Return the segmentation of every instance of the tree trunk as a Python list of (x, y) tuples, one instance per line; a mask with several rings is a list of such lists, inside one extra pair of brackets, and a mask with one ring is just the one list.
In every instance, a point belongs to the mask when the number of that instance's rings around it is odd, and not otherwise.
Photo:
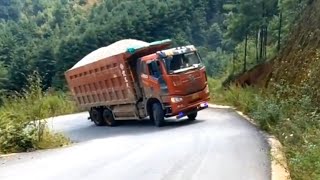
[(268, 41), (267, 43), (268, 39), (268, 27), (266, 24), (264, 34), (264, 62), (267, 58), (267, 45)]
[(263, 24), (261, 26), (260, 39), (261, 37), (260, 42), (260, 61), (263, 61), (265, 53), (264, 52), (264, 46), (265, 42), (264, 44), (265, 38), (265, 27), (264, 29), (265, 25), (264, 23), (265, 17), (265, 2), (266, 1), (262, 0), (262, 22)]
[(235, 55), (233, 52), (232, 57), (232, 75), (236, 74), (235, 73)]
[(264, 45), (263, 41), (264, 37), (263, 33), (264, 35), (263, 31), (264, 31), (263, 27), (261, 27), (260, 32), (260, 46), (259, 59), (259, 63), (263, 58), (263, 43)]
[(279, 20), (278, 35), (278, 40), (277, 51), (280, 52), (281, 46), (281, 41), (282, 27), (282, 19), (283, 17), (281, 9), (279, 15)]
[(243, 71), (244, 73), (247, 69), (247, 52), (248, 38), (248, 33), (246, 33), (245, 41), (245, 45), (244, 58)]
[(256, 59), (256, 63), (260, 62), (259, 61), (259, 52), (258, 48), (259, 36), (259, 31), (258, 29), (256, 33), (255, 46)]

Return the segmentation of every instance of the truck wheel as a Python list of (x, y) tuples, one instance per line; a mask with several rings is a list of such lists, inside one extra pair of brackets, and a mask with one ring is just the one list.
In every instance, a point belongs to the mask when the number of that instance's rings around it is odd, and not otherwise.
[(103, 119), (101, 110), (94, 108), (92, 108), (90, 113), (91, 119), (95, 124), (97, 126), (105, 126), (106, 124), (106, 123)]
[(188, 117), (189, 121), (193, 121), (196, 120), (197, 114), (197, 112), (195, 112), (193, 113), (188, 115)]
[(160, 104), (158, 103), (154, 103), (152, 106), (152, 115), (155, 126), (160, 127), (162, 127), (164, 124), (164, 112)]
[(113, 116), (112, 111), (111, 111), (108, 109), (104, 109), (103, 114), (103, 118), (105, 123), (109, 126), (115, 126), (116, 124), (116, 122)]
[(153, 112), (151, 108), (150, 112), (147, 113), (149, 113), (149, 117), (152, 122), (154, 122)]

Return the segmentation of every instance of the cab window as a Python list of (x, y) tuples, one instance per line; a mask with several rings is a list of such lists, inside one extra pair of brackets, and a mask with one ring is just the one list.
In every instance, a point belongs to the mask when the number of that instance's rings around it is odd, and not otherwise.
[(148, 64), (149, 71), (149, 75), (151, 75), (151, 76), (156, 78), (160, 78), (161, 74), (160, 65), (159, 61), (152, 61), (152, 62)]

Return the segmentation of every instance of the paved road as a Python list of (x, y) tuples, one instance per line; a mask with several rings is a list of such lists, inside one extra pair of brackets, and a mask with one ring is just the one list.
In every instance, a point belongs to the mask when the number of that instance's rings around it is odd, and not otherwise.
[(181, 122), (171, 122), (165, 127), (160, 129), (155, 127), (148, 121), (137, 122), (133, 121), (123, 122), (117, 127), (96, 127), (86, 119), (87, 113), (59, 117), (51, 123), (54, 129), (65, 132), (69, 137), (77, 143), (67, 148), (26, 153), (0, 159), (0, 179), (35, 180), (80, 180), (84, 179), (123, 180), (219, 180), (268, 180), (272, 177), (270, 171), (269, 148), (266, 141), (258, 130), (231, 110), (215, 109), (207, 109), (200, 113), (197, 121), (193, 123)]

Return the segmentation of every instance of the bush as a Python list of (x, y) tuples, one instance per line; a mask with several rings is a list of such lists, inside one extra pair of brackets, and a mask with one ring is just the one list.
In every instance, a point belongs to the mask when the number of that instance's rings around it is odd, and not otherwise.
[(26, 151), (29, 149), (33, 149), (34, 147), (34, 141), (33, 143), (34, 137), (34, 129), (30, 130), (26, 130), (25, 126), (27, 125), (23, 124), (14, 123), (10, 121), (5, 121), (4, 122), (2, 118), (6, 118), (2, 116), (1, 115), (2, 123), (7, 122), (7, 124), (5, 125), (1, 124), (0, 139), (1, 147), (0, 145), (0, 150), (5, 153), (14, 152)]
[(51, 133), (47, 127), (45, 119), (57, 115), (71, 113), (76, 109), (73, 101), (69, 100), (63, 93), (44, 93), (41, 88), (41, 81), (38, 75), (35, 74), (28, 79), (29, 86), (21, 93), (13, 95), (9, 97), (3, 98), (4, 105), (0, 107), (0, 152), (5, 153), (27, 151), (29, 150), (49, 147), (60, 146), (69, 142), (60, 135)]
[[(235, 86), (231, 86), (226, 90), (221, 89), (221, 85), (216, 87), (220, 87), (220, 89), (216, 89), (212, 88), (213, 86), (212, 80), (209, 80), (210, 92), (212, 97), (212, 101), (216, 103), (220, 103), (237, 107), (238, 108), (245, 113), (247, 113), (253, 110), (256, 106), (258, 96), (255, 94), (256, 90), (252, 88), (247, 88), (244, 90), (241, 88)], [(213, 81), (213, 82), (217, 83), (214, 81)]]
[(250, 116), (251, 114), (252, 118), (256, 120), (262, 129), (268, 131), (272, 130), (273, 126), (276, 125), (281, 118), (281, 112), (282, 108), (280, 104), (279, 104), (272, 98), (265, 99), (258, 96), (257, 96), (255, 100), (254, 99), (256, 107), (250, 111)]

